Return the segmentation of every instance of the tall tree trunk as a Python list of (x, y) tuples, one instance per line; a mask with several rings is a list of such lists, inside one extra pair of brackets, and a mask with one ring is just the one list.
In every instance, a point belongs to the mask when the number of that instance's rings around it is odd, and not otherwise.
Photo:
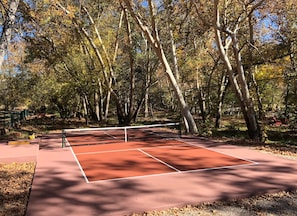
[(296, 53), (296, 51), (294, 49), (294, 45), (292, 41), (291, 41), (289, 46), (290, 60), (290, 67), (289, 71), (285, 73), (286, 82), (287, 82), (285, 99), (285, 109), (284, 114), (286, 118), (288, 117), (289, 107), (289, 99), (291, 88), (295, 86), (296, 89), (297, 87), (297, 79), (292, 79), (292, 77), (296, 77), (297, 75), (297, 66), (294, 53)]
[(99, 96), (97, 92), (95, 92), (94, 95), (94, 99), (95, 113), (97, 120), (98, 121), (100, 121), (101, 120), (100, 115), (100, 103)]
[(189, 108), (184, 99), (184, 97), (175, 78), (170, 66), (168, 62), (165, 54), (163, 50), (164, 49), (157, 49), (155, 50), (157, 54), (157, 55), (161, 61), (162, 64), (168, 77), (172, 87), (175, 93), (180, 106), (181, 111), (182, 115), (185, 119), (189, 127), (190, 132), (193, 133), (197, 133), (198, 131), (196, 124), (192, 115), (190, 112)]
[(224, 73), (221, 78), (220, 87), (218, 91), (218, 99), (217, 106), (216, 117), (215, 126), (216, 128), (220, 128), (221, 124), (222, 109), (223, 103), (224, 98), (229, 81), (228, 82), (228, 78)]
[(252, 83), (255, 89), (255, 94), (257, 99), (258, 105), (258, 113), (259, 119), (263, 119), (264, 115), (262, 100), (257, 82), (255, 78), (255, 69), (253, 66), (253, 51), (255, 43), (254, 40), (254, 28), (252, 20), (253, 20), (253, 14), (250, 14), (248, 18), (249, 28), (249, 42), (250, 44), (248, 50), (248, 60), (249, 58), (248, 65), (248, 70), (250, 77)]
[(196, 69), (197, 76), (196, 81), (196, 87), (198, 94), (198, 102), (202, 118), (202, 120), (205, 124), (206, 120), (206, 103), (204, 94), (199, 82), (198, 75), (198, 69)]
[(84, 111), (84, 116), (86, 124), (87, 126), (89, 123), (89, 115), (87, 101), (87, 96), (85, 95), (83, 95), (82, 99)]
[(144, 35), (142, 33), (142, 38), (143, 38), (145, 45), (145, 49), (144, 47), (146, 59), (145, 66), (146, 75), (145, 78), (145, 88), (144, 105), (144, 116), (146, 119), (149, 115), (150, 104), (149, 103), (149, 92), (151, 80), (151, 71), (150, 66), (151, 60), (150, 62), (151, 52), (151, 47), (150, 47), (148, 42)]
[(135, 88), (135, 74), (134, 67), (135, 61), (133, 53), (134, 51), (132, 35), (131, 28), (126, 9), (123, 9), (124, 13), (125, 22), (126, 26), (126, 30), (129, 47), (129, 52), (128, 50), (129, 55), (130, 69), (130, 86), (129, 97), (129, 101), (126, 119), (126, 123), (127, 125), (130, 124), (132, 119), (134, 115), (134, 108), (135, 96), (134, 92)]
[[(238, 41), (236, 33), (237, 29), (232, 32), (228, 30), (228, 34), (231, 38), (231, 42), (236, 65), (236, 68), (233, 67), (227, 54), (225, 49), (226, 49), (223, 45), (221, 38), (221, 29), (219, 15), (219, 10), (218, 6), (219, 4), (219, 0), (214, 0), (214, 21), (213, 25), (215, 33), (215, 36), (220, 55), (227, 69), (228, 75), (234, 91), (236, 95), (244, 117), (248, 131), (249, 137), (252, 139), (260, 139), (260, 129), (257, 120), (256, 115), (252, 101), (250, 97), (248, 86), (246, 81), (242, 63), (241, 59), (241, 55), (239, 50)], [(238, 75), (238, 82), (233, 72), (236, 71)]]
[[(12, 33), (13, 27), (15, 23), (15, 16), (18, 8), (19, 2), (19, 0), (11, 0), (9, 4), (8, 8), (4, 8), (4, 10), (2, 10), (6, 12), (5, 16), (3, 13), (2, 15), (2, 19), (4, 19), (4, 25), (3, 23), (0, 39), (0, 71), (1, 71), (5, 56), (6, 53), (8, 48), (8, 43), (9, 45), (12, 35)], [(2, 7), (5, 7), (4, 4), (5, 3), (2, 3)]]
[(108, 111), (103, 110), (104, 108), (104, 98), (103, 94), (102, 85), (100, 79), (98, 79), (98, 89), (99, 99), (98, 103), (99, 107), (99, 120), (102, 121), (106, 119), (104, 115), (102, 114), (109, 111), (107, 110)]
[(239, 102), (242, 103), (243, 110), (242, 110), (244, 115), (248, 130), (249, 136), (250, 138), (255, 139), (259, 139), (260, 137), (260, 129), (257, 121), (256, 114), (252, 100), (250, 96), (250, 95), (247, 82), (245, 76), (245, 74), (242, 63), (241, 56), (239, 49), (238, 42), (236, 34), (233, 34), (232, 39), (234, 53), (235, 55), (235, 59), (237, 67), (237, 71), (240, 85), (240, 87), (242, 94), (242, 98), (243, 100)]
[[(168, 28), (170, 39), (171, 50), (172, 58), (173, 71), (175, 78), (178, 84), (179, 78), (179, 73), (178, 60), (176, 50), (176, 44), (174, 38), (172, 27), (172, 22), (171, 15), (172, 11), (168, 8), (167, 9), (167, 18)], [(187, 120), (184, 116), (183, 119), (183, 121), (186, 123), (184, 124), (185, 130), (186, 132), (190, 131), (189, 128), (189, 123), (188, 125)], [(174, 97), (172, 97), (173, 99), (174, 101)]]
[(163, 67), (168, 78), (175, 93), (175, 94), (180, 106), (181, 112), (183, 116), (186, 120), (189, 126), (190, 132), (192, 133), (196, 133), (198, 132), (196, 124), (192, 115), (190, 112), (189, 108), (184, 99), (184, 97), (171, 68), (168, 61), (161, 44), (158, 33), (158, 28), (157, 30), (154, 16), (155, 18), (154, 8), (153, 10), (154, 7), (151, 0), (148, 1), (149, 5), (148, 6), (150, 9), (152, 30), (141, 21), (140, 17), (133, 9), (130, 0), (121, 0), (124, 2), (132, 16), (146, 37), (153, 48)]
[(169, 22), (168, 25), (170, 38), (171, 50), (173, 61), (173, 70), (175, 78), (177, 81), (178, 83), (179, 79), (179, 73), (178, 60), (176, 50), (176, 46), (173, 33), (172, 27), (172, 23), (171, 23), (172, 21), (170, 17), (170, 15), (167, 16), (169, 16), (168, 21)]

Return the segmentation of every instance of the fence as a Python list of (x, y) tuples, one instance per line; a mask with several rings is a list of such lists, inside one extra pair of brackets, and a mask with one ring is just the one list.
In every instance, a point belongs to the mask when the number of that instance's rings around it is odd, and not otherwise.
[(26, 119), (29, 115), (29, 111), (27, 110), (24, 110), (20, 111), (0, 111), (0, 128), (8, 128), (15, 127), (22, 121)]

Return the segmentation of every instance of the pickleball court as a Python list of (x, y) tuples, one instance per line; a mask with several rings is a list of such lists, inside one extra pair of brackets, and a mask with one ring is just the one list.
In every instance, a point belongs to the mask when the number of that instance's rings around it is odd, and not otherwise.
[(131, 178), (142, 178), (147, 176), (160, 175), (167, 175), (175, 173), (194, 172), (198, 172), (204, 170), (220, 169), (224, 168), (251, 165), (255, 164), (255, 162), (242, 158), (226, 154), (188, 143), (180, 140), (176, 132), (170, 131), (164, 126), (171, 126), (172, 124), (166, 125), (156, 125), (148, 127), (144, 126), (113, 128), (106, 128), (86, 130), (81, 129), (69, 130), (65, 133), (65, 139), (68, 145), (71, 149), (85, 179), (88, 183), (100, 181), (108, 181)]
[[(296, 180), (297, 164), (295, 160), (287, 159), (246, 147), (242, 147), (222, 142), (216, 142), (199, 137), (185, 136), (179, 137), (175, 131), (170, 130), (165, 132), (160, 130), (156, 133), (157, 128), (146, 129), (140, 128), (142, 132), (138, 132), (129, 128), (120, 128), (120, 130), (99, 133), (100, 129), (89, 129), (85, 131), (80, 129), (66, 130), (62, 137), (60, 133), (46, 135), (38, 142), (39, 150), (36, 154), (37, 164), (27, 210), (27, 216), (36, 215), (40, 216), (57, 215), (68, 215), (77, 216), (86, 215), (115, 216), (131, 215), (136, 212), (143, 212), (195, 205), (201, 203), (242, 198), (257, 194), (270, 193), (286, 190), (292, 190), (297, 188)], [(16, 147), (11, 146), (12, 150), (16, 151)], [(61, 142), (64, 143), (61, 149)]]

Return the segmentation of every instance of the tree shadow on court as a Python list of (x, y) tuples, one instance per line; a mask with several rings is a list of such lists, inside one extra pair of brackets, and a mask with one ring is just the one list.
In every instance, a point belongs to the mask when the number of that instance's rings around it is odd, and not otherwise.
[[(69, 214), (76, 214), (80, 212), (85, 215), (103, 215), (108, 214), (123, 215), (135, 212), (180, 206), (218, 200), (228, 200), (283, 190), (292, 190), (297, 188), (296, 182), (293, 179), (297, 169), (292, 162), (277, 164), (274, 161), (264, 160), (258, 161), (260, 165), (249, 166), (238, 169), (222, 169), (182, 174), (177, 174), (165, 176), (146, 177), (138, 179), (129, 179), (113, 181), (105, 181), (87, 184), (78, 171), (75, 176), (71, 171), (68, 175), (65, 170), (53, 167), (43, 168), (39, 170), (35, 177), (38, 184), (33, 185), (33, 190), (31, 194), (29, 210), (27, 215), (42, 215), (46, 208), (48, 213), (52, 211), (59, 211), (60, 215)], [(147, 203), (159, 203), (160, 206), (147, 205)], [(58, 163), (65, 165), (64, 160)], [(70, 167), (74, 164), (69, 162)]]
[[(248, 197), (254, 195), (280, 191), (283, 190), (292, 190), (297, 188), (296, 180), (297, 166), (297, 161), (286, 160), (266, 155), (258, 156), (257, 164), (252, 164), (230, 168), (223, 168), (203, 170), (198, 170), (191, 172), (177, 172), (168, 174), (115, 180), (109, 180), (86, 183), (85, 179), (75, 161), (70, 161), (66, 158), (64, 158), (61, 149), (54, 154), (48, 155), (46, 159), (55, 163), (50, 164), (39, 164), (35, 175), (27, 213), (28, 216), (33, 215), (58, 215), (82, 215), (128, 215), (134, 212), (141, 212), (158, 209), (163, 209), (191, 204), (197, 204), (205, 202), (212, 202), (218, 200), (227, 200)], [(118, 169), (135, 168), (138, 170), (151, 168), (127, 159), (119, 166)], [(52, 152), (51, 146), (50, 142), (55, 142), (55, 140), (51, 141), (49, 137), (42, 150)], [(229, 146), (224, 147), (221, 143), (209, 143), (206, 144), (212, 147), (233, 148)], [(105, 167), (115, 165), (105, 161)], [(177, 159), (182, 156), (178, 154), (173, 155)], [(190, 157), (185, 159), (190, 161), (194, 160)], [(201, 162), (196, 159), (195, 163)]]
[[(111, 215), (109, 214), (122, 215), (132, 213), (133, 211), (142, 210), (140, 206), (133, 204), (133, 196), (138, 196), (139, 194), (158, 193), (162, 193), (162, 191), (156, 191), (152, 188), (142, 185), (140, 181), (131, 180), (96, 182), (98, 183), (86, 183), (83, 177), (79, 172), (76, 176), (71, 174), (67, 175), (64, 171), (51, 167), (39, 169), (34, 180), (35, 182), (33, 186), (27, 211), (27, 215), (45, 215), (45, 208), (47, 216), (58, 211), (60, 215), (77, 215), (81, 213), (83, 215)], [(60, 162), (65, 165), (64, 161)], [(73, 165), (71, 162), (69, 165)]]
[[(260, 164), (255, 164), (255, 165), (232, 169), (223, 169), (211, 170), (199, 173), (199, 182), (194, 180), (193, 185), (200, 185), (199, 190), (194, 190), (190, 196), (197, 197), (196, 201), (188, 204), (197, 204), (202, 202), (225, 201), (236, 200), (249, 197), (256, 195), (261, 195), (283, 191), (293, 191), (297, 189), (295, 178), (297, 170), (297, 161), (293, 161), (279, 160), (279, 163), (273, 160), (264, 159), (256, 161)], [(267, 211), (273, 213), (272, 209), (267, 208)], [(208, 179), (208, 181), (201, 181), (200, 179)], [(202, 197), (206, 200), (201, 199), (198, 197)], [(278, 206), (276, 202), (274, 206)]]

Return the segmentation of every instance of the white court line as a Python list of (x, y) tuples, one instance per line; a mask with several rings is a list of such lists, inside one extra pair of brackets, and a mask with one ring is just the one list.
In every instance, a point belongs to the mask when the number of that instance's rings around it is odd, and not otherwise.
[[(178, 139), (182, 144), (171, 145), (165, 146), (150, 147), (140, 148), (127, 149), (119, 150), (113, 150), (107, 151), (93, 152), (79, 153), (76, 155), (85, 154), (94, 154), (118, 152), (122, 152), (126, 151), (137, 150), (156, 160), (165, 165), (176, 171), (176, 172), (163, 173), (159, 174), (155, 174), (139, 176), (128, 177), (109, 179), (105, 180), (89, 181), (72, 149), (71, 144), (70, 147), (72, 152), (87, 183), (105, 182), (112, 181), (120, 180), (144, 178), (152, 176), (158, 176), (169, 175), (179, 173), (192, 173), (206, 171), (222, 169), (239, 167), (246, 166), (258, 165), (259, 163), (254, 161), (236, 156), (223, 152), (202, 146), (198, 144), (189, 143), (183, 140), (179, 139)], [(199, 148), (205, 149), (235, 158), (245, 161), (249, 162), (251, 164), (242, 164), (226, 166), (221, 166), (209, 168), (204, 168), (200, 169), (183, 171), (179, 170), (163, 161), (149, 154), (142, 150), (156, 148), (172, 148), (178, 146), (193, 146)]]
[(93, 152), (89, 152), (77, 153), (77, 155), (92, 154), (108, 153), (117, 152), (121, 152), (135, 150), (141, 149), (146, 150), (146, 149), (163, 148), (171, 148), (177, 146), (193, 146), (195, 147), (204, 149), (221, 154), (235, 158), (246, 161), (251, 163), (258, 164), (260, 163), (244, 158), (240, 157), (227, 153), (209, 148), (202, 146), (201, 146), (198, 144), (189, 143), (181, 139), (176, 140), (178, 141), (182, 144), (177, 144), (162, 146), (153, 147), (135, 148), (127, 149), (115, 150), (99, 151)]
[(159, 159), (144, 151), (140, 149), (137, 149), (137, 150), (150, 157), (154, 159), (155, 160), (156, 160), (161, 163), (170, 168), (178, 172), (182, 172), (181, 171), (167, 163)]
[(227, 153), (217, 150), (216, 150), (202, 146), (198, 145), (200, 144), (189, 143), (185, 141), (180, 139), (179, 141), (185, 143), (186, 145), (193, 146), (200, 148), (201, 148), (214, 152), (225, 155), (235, 158), (246, 161), (251, 163), (258, 164), (260, 163), (244, 158), (240, 157)]
[(161, 146), (151, 147), (135, 148), (124, 149), (114, 150), (98, 151), (87, 152), (79, 153), (75, 154), (78, 155), (82, 155), (95, 154), (108, 153), (119, 152), (132, 151), (140, 149), (146, 150), (147, 149), (164, 148), (171, 148), (177, 146), (185, 146), (185, 144), (176, 144), (174, 145), (169, 145)]
[(79, 161), (76, 156), (71, 146), (70, 145), (70, 149), (74, 157), (74, 158), (78, 165), (80, 170), (81, 171), (84, 178), (87, 183), (89, 183), (89, 181), (80, 163), (79, 162)]
[(230, 169), (238, 167), (247, 166), (253, 166), (258, 164), (254, 164), (253, 163), (249, 164), (244, 164), (225, 166), (208, 168), (204, 168), (192, 170), (182, 171), (176, 172), (172, 172), (156, 174), (152, 174), (139, 176), (125, 177), (121, 178), (117, 178), (102, 180), (91, 181), (87, 183), (100, 183), (117, 181), (135, 179), (141, 179), (151, 177), (160, 176), (173, 175), (177, 175), (189, 173), (196, 173), (205, 171), (209, 171), (223, 169)]

